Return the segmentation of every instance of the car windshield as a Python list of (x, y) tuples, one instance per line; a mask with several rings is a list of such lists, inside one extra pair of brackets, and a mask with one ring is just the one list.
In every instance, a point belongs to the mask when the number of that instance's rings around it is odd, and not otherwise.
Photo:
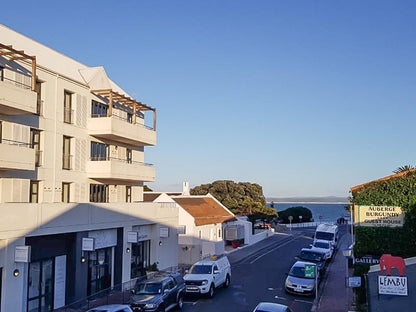
[(315, 262), (322, 261), (322, 254), (320, 253), (308, 251), (302, 251), (300, 255), (300, 258), (304, 260), (313, 261)]
[(305, 277), (305, 267), (303, 266), (293, 266), (289, 273), (290, 276), (301, 278), (314, 279), (314, 277)]
[(193, 265), (189, 271), (190, 274), (211, 274), (212, 265)]
[(330, 248), (329, 243), (330, 242), (315, 242), (314, 245), (314, 247), (328, 249)]
[(135, 289), (135, 294), (161, 294), (162, 290), (162, 284), (160, 283), (140, 283)]
[(315, 237), (317, 239), (329, 240), (333, 240), (334, 235), (333, 233), (325, 232), (316, 232)]

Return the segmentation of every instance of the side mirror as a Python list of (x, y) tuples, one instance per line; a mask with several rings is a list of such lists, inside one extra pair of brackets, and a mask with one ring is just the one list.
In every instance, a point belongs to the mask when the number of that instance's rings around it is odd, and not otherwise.
[(189, 270), (185, 270), (185, 274), (188, 274), (189, 272)]
[(165, 294), (169, 293), (169, 289), (165, 289), (164, 291), (164, 295)]
[(213, 272), (214, 274), (218, 274), (219, 272), (219, 270), (214, 270)]
[(313, 247), (313, 244), (308, 245), (311, 247)]
[(295, 260), (299, 260), (300, 259), (299, 256), (295, 256), (294, 258)]
[(135, 293), (135, 291), (134, 290), (129, 291), (132, 292), (130, 293), (134, 295)]

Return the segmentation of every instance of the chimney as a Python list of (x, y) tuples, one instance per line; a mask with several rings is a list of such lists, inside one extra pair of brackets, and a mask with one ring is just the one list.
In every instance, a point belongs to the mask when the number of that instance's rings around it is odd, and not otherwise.
[(190, 195), (190, 191), (189, 182), (185, 182), (187, 181), (183, 182), (183, 188), (182, 195), (188, 196)]

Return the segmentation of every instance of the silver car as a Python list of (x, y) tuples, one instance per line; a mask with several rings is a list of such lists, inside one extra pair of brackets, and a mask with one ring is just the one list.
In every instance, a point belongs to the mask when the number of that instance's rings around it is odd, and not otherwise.
[(253, 311), (254, 312), (293, 312), (288, 306), (280, 304), (267, 302), (260, 302)]
[(289, 272), (285, 282), (285, 290), (290, 293), (294, 294), (310, 296), (314, 296), (315, 294), (316, 280), (319, 280), (319, 270), (316, 270), (316, 264), (311, 262), (301, 261), (297, 261), (292, 267)]

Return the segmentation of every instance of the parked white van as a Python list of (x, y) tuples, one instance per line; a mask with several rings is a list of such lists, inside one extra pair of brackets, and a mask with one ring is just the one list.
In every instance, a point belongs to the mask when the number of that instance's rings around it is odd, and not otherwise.
[(338, 226), (334, 224), (326, 223), (322, 223), (317, 226), (314, 237), (314, 240), (325, 240), (330, 241), (334, 249), (338, 248), (337, 247), (338, 239)]
[(224, 255), (220, 256), (212, 256), (199, 261), (193, 265), (184, 277), (186, 288), (186, 294), (207, 294), (210, 298), (214, 297), (215, 289), (221, 286), (228, 287), (231, 280), (231, 267), (227, 257)]

